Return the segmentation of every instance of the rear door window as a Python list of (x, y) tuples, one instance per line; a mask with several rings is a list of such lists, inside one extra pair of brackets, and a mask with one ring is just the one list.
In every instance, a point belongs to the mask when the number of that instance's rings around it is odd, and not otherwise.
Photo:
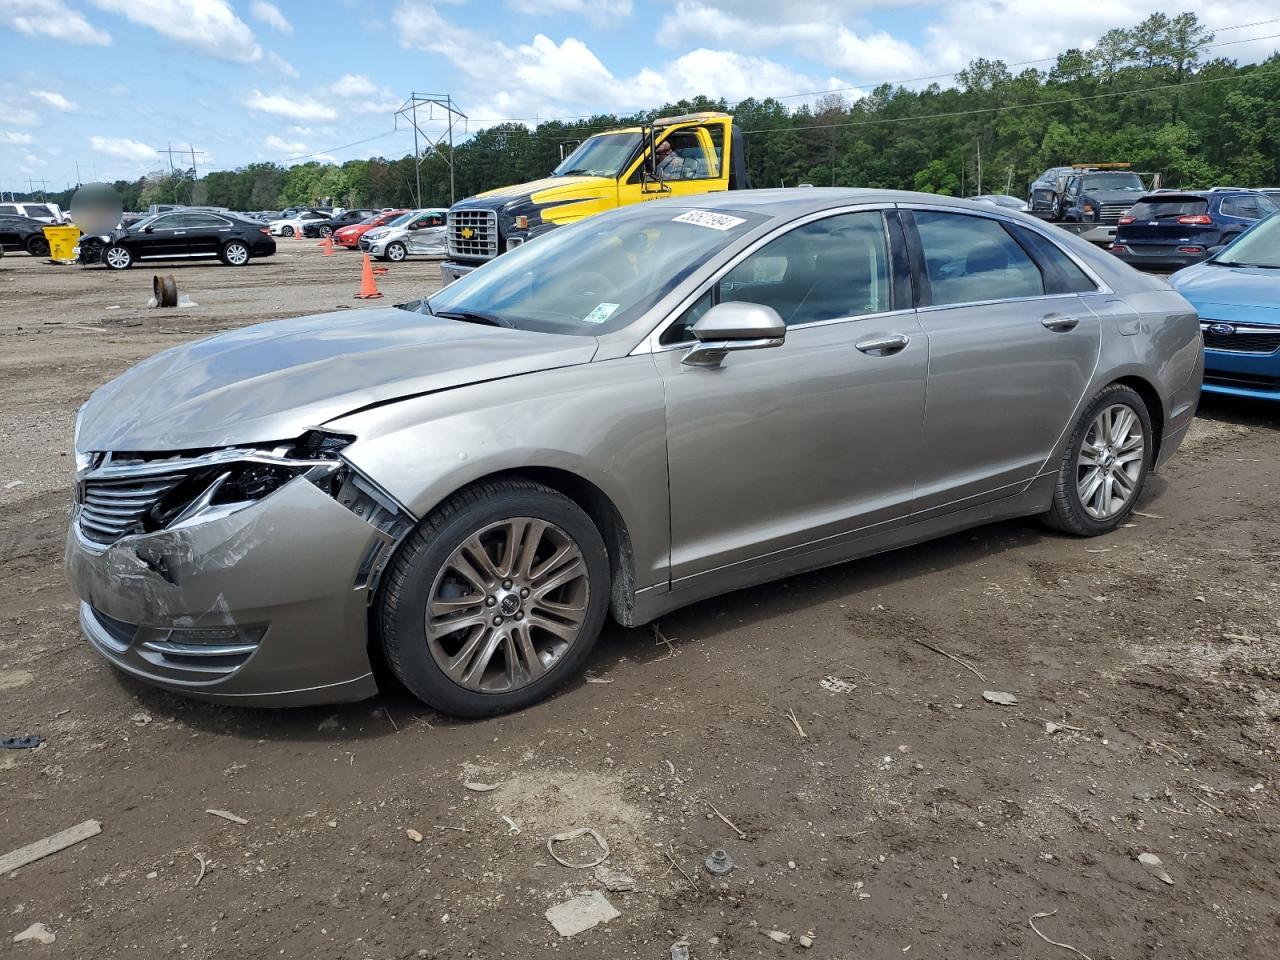
[(1204, 215), (1208, 208), (1208, 202), (1205, 198), (1191, 197), (1171, 197), (1158, 199), (1144, 199), (1135, 204), (1127, 215), (1140, 222), (1167, 220), (1174, 221), (1180, 216)]
[(1034, 258), (1041, 269), (1046, 294), (1064, 294), (1092, 292), (1097, 290), (1097, 284), (1063, 251), (1054, 243), (1037, 232), (1015, 224), (1004, 225)]
[(1028, 254), (997, 221), (983, 217), (928, 211), (914, 211), (914, 217), (924, 253), (925, 266), (932, 291), (932, 305), (946, 305), (1039, 296), (1045, 294), (1045, 284), (1040, 270)]

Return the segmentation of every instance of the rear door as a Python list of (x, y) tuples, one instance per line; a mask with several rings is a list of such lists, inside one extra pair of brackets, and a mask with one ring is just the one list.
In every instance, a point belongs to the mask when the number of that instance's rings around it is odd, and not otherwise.
[(230, 222), (214, 214), (196, 212), (182, 214), (187, 235), (185, 253), (208, 256), (217, 254), (225, 242), (230, 239), (233, 233), (233, 228)]
[(995, 218), (943, 210), (914, 209), (906, 219), (913, 248), (920, 302), (919, 317), (929, 342), (928, 386), (920, 468), (914, 511), (941, 513), (1012, 495), (1044, 469), (1048, 456), (1072, 418), (1096, 368), (1100, 344), (1100, 322), (1084, 300), (1099, 287), (1068, 255), (1039, 232)]
[[(1252, 194), (1238, 194), (1222, 198), (1220, 209), (1220, 218), (1222, 230), (1222, 243), (1226, 243), (1271, 212), (1271, 202)], [(1264, 203), (1268, 209), (1264, 212)]]
[(423, 214), (410, 223), (407, 239), (409, 252), (419, 255), (441, 255), (445, 254), (445, 216), (438, 212)]

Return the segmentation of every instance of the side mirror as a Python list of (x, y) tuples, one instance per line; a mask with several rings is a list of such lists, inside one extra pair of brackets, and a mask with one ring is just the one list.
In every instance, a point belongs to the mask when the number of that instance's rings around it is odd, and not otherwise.
[(1227, 245), (1219, 244), (1207, 248), (1207, 253), (1209, 256), (1213, 256), (1223, 251)]
[(772, 307), (761, 304), (734, 301), (713, 306), (695, 323), (692, 332), (699, 343), (690, 349), (682, 360), (684, 364), (701, 366), (718, 367), (726, 354), (731, 351), (770, 348), (784, 344), (786, 329), (784, 321)]
[(148, 225), (144, 227), (144, 233), (148, 234), (152, 233), (154, 229), (152, 225)]

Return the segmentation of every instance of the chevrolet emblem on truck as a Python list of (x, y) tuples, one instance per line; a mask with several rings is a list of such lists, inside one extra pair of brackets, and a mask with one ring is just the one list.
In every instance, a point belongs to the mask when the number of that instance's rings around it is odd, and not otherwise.
[(464, 227), (461, 231), (462, 238), (468, 240), (473, 239), (474, 235), (474, 230), (470, 227)]

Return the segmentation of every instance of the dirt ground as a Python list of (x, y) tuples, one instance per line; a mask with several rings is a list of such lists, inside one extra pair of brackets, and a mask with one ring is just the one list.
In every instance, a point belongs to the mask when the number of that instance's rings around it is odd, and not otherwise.
[[(155, 267), (115, 274), (3, 257), (0, 273), (0, 735), (41, 734), (49, 741), (37, 751), (0, 750), (0, 854), (90, 818), (102, 821), (102, 835), (0, 878), (0, 955), (22, 957), (534, 958), (560, 956), (664, 960), (682, 938), (694, 960), (807, 955), (825, 958), (1268, 958), (1280, 956), (1280, 845), (1276, 774), (1280, 681), (1280, 410), (1208, 400), (1184, 450), (1149, 485), (1132, 524), (1099, 541), (1054, 536), (1032, 522), (1007, 523), (702, 603), (662, 620), (670, 649), (645, 630), (608, 629), (584, 677), (554, 699), (514, 717), (462, 723), (431, 714), (401, 691), (347, 707), (276, 712), (205, 705), (147, 688), (115, 674), (81, 639), (60, 562), (69, 504), (72, 415), (91, 390), (139, 359), (187, 338), (278, 316), (358, 307), (359, 256), (324, 257), (302, 242), (241, 270), (212, 265), (164, 267), (198, 306), (164, 314), (144, 308)], [(563, 941), (542, 914), (580, 891), (605, 889), (590, 871), (562, 867), (548, 854), (547, 837), (579, 826), (598, 829), (636, 889), (605, 894), (621, 916)], [(397, 264), (381, 282), (390, 303), (420, 295), (439, 283), (433, 262)], [(738, 865), (726, 878), (712, 878), (702, 861), (722, 846)], [(52, 946), (9, 941), (37, 921), (57, 935)], [(1136, 857), (1159, 855), (1173, 885), (1160, 881)], [(1012, 707), (985, 702), (984, 689), (1017, 695)], [(591, 855), (577, 840), (556, 848), (563, 857)], [(231, 810), (242, 825), (206, 813)], [(968, 661), (973, 672), (924, 644)]]

